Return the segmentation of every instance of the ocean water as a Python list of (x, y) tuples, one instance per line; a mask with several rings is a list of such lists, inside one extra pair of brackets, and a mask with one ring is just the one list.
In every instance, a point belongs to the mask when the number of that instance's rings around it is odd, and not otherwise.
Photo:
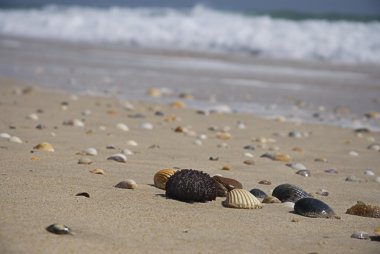
[(215, 10), (201, 5), (197, 5), (189, 9), (111, 7), (103, 8), (66, 6), (68, 7), (49, 6), (33, 9), (0, 9), (0, 35), (6, 35), (59, 40), (75, 42), (86, 42), (96, 44), (112, 44), (154, 48), (177, 49), (212, 52), (222, 52), (242, 54), (251, 54), (271, 58), (309, 60), (350, 63), (380, 63), (380, 21), (356, 21), (312, 19), (288, 19), (266, 15), (248, 15), (240, 13)]

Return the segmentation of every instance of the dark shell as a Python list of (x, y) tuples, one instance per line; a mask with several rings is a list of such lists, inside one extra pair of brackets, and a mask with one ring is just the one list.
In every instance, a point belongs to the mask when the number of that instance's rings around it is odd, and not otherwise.
[(274, 189), (272, 193), (272, 196), (276, 197), (282, 202), (295, 202), (302, 198), (310, 197), (311, 196), (302, 189), (294, 185), (288, 184), (281, 184)]
[(361, 216), (365, 217), (380, 218), (380, 208), (379, 206), (371, 205), (366, 204), (360, 201), (358, 201), (357, 204), (348, 209), (347, 208), (346, 214)]
[(264, 198), (268, 196), (265, 192), (259, 189), (254, 189), (256, 188), (250, 190), (251, 195), (252, 194), (257, 198), (263, 199)]
[(302, 215), (303, 216), (317, 218), (335, 218), (336, 216), (335, 212), (325, 203), (317, 199), (313, 198), (302, 198), (297, 201), (294, 206), (294, 211), (298, 214)]
[(65, 225), (61, 224), (52, 224), (47, 227), (46, 226), (46, 230), (50, 232), (50, 233), (59, 234), (72, 234), (71, 229)]
[(212, 177), (216, 183), (217, 189), (217, 196), (221, 197), (225, 197), (227, 192), (228, 191), (234, 189), (241, 189), (243, 188), (242, 184), (238, 181), (234, 179), (222, 177), (220, 176), (214, 176)]
[(205, 202), (215, 200), (217, 196), (217, 187), (215, 182), (208, 174), (201, 171), (189, 169), (183, 169), (178, 171), (173, 175), (169, 179), (166, 184), (166, 197), (182, 201), (191, 202), (191, 201), (198, 202)]

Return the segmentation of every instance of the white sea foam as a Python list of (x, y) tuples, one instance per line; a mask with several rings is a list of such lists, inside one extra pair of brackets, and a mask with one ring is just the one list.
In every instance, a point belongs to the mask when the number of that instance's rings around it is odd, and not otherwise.
[(0, 10), (0, 34), (90, 42), (95, 43), (116, 43), (155, 47), (175, 48), (180, 49), (249, 52), (266, 56), (280, 58), (326, 60), (344, 62), (369, 62), (380, 63), (380, 22), (371, 22), (363, 23), (359, 22), (315, 20), (295, 21), (280, 19), (275, 19), (268, 16), (247, 16), (217, 11), (201, 6), (197, 6), (187, 11), (171, 9), (114, 7), (103, 9), (84, 7), (54, 7), (50, 6), (42, 9), (22, 10)]

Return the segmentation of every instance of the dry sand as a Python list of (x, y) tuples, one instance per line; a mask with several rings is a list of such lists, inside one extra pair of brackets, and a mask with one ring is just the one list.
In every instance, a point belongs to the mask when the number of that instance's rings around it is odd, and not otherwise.
[[(190, 109), (173, 109), (165, 105), (149, 105), (134, 101), (135, 110), (126, 110), (124, 101), (113, 98), (79, 96), (77, 100), (67, 93), (35, 89), (25, 94), (15, 94), (15, 88), (21, 88), (31, 85), (8, 79), (0, 79), (0, 131), (22, 138), (23, 143), (13, 143), (4, 138), (0, 138), (0, 187), (0, 253), (379, 253), (380, 241), (352, 239), (351, 234), (356, 231), (365, 231), (372, 235), (375, 228), (380, 226), (379, 219), (347, 215), (345, 211), (359, 200), (380, 205), (380, 184), (375, 179), (380, 176), (379, 151), (367, 150), (367, 146), (380, 140), (380, 133), (357, 135), (353, 130), (330, 126), (299, 124), (260, 119), (249, 115), (231, 114), (201, 115)], [(292, 209), (282, 204), (267, 204), (261, 209), (250, 210), (226, 208), (222, 206), (223, 197), (211, 202), (191, 204), (165, 198), (165, 192), (153, 186), (153, 175), (160, 169), (173, 167), (199, 169), (212, 175), (219, 174), (241, 181), (245, 189), (259, 188), (268, 193), (276, 186), (283, 183), (293, 183), (314, 194), (321, 188), (329, 190), (328, 197), (316, 196), (331, 206), (342, 219), (322, 219), (305, 217), (292, 213)], [(259, 157), (271, 147), (279, 147), (279, 152), (289, 154), (295, 162), (303, 163), (311, 171), (312, 177), (302, 177), (284, 163)], [(46, 231), (45, 227), (53, 223), (64, 223), (73, 229), (75, 235), (55, 235)], [(78, 161), (82, 156), (76, 154), (89, 146), (98, 149), (98, 155), (91, 157), (93, 164), (79, 166)], [(196, 137), (173, 131), (178, 126), (185, 127), (197, 134), (206, 134), (208, 138), (200, 145), (193, 144)], [(125, 148), (132, 150), (135, 154), (129, 156), (125, 164), (105, 159)], [(231, 139), (225, 141), (215, 138), (216, 132), (208, 129), (213, 126), (219, 128), (230, 127)], [(117, 189), (113, 186), (125, 179), (133, 179), (139, 184), (136, 190)], [(245, 165), (244, 145), (254, 145), (257, 149), (253, 152), (255, 165)], [(49, 142), (54, 146), (55, 152), (32, 151), (33, 147), (42, 142)], [(62, 122), (76, 118), (84, 120), (85, 127), (65, 126)], [(256, 137), (272, 138), (277, 141), (265, 146), (251, 140)], [(286, 136), (289, 131), (309, 132), (309, 137), (291, 138)], [(131, 130), (124, 132), (115, 127), (117, 123), (126, 123)], [(99, 167), (105, 171), (105, 175), (95, 175), (88, 171)], [(145, 130), (140, 127), (143, 122), (151, 122), (154, 130)], [(355, 182), (344, 181), (351, 174), (362, 180)], [(323, 171), (330, 168), (336, 168), (339, 174), (329, 174)], [(89, 192), (90, 198), (74, 196), (79, 192)], [(37, 113), (39, 120), (26, 119), (30, 113)], [(164, 121), (167, 116), (177, 116), (177, 122)], [(271, 185), (257, 184), (262, 179), (271, 180)], [(134, 140), (139, 144), (135, 147), (128, 146), (128, 140)], [(371, 169), (376, 176), (364, 175), (365, 169)], [(236, 128), (239, 121), (245, 122), (246, 129)], [(328, 162), (315, 162), (314, 158), (327, 158)], [(219, 161), (209, 161), (210, 155), (219, 157)], [(221, 170), (224, 165), (230, 165), (231, 171)], [(164, 112), (165, 116), (155, 116), (157, 110)], [(46, 128), (36, 129), (36, 124), (44, 124)], [(305, 151), (299, 152), (291, 150), (297, 146)], [(349, 151), (356, 151), (359, 156), (350, 156)], [(66, 111), (62, 109), (63, 102), (68, 102)], [(83, 115), (84, 110), (91, 110), (91, 115)], [(217, 147), (224, 142), (229, 147)], [(116, 149), (106, 149), (110, 144)], [(139, 113), (145, 118), (137, 118)], [(40, 160), (30, 160), (34, 156)]]

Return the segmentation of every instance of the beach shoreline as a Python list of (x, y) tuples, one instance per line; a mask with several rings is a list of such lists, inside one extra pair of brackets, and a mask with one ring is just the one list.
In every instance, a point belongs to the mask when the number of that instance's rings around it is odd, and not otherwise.
[[(380, 194), (378, 152), (367, 147), (380, 141), (380, 132), (359, 133), (342, 127), (263, 119), (249, 114), (233, 113), (205, 114), (186, 107), (187, 99), (169, 96), (170, 102), (159, 97), (155, 103), (137, 100), (126, 100), (122, 98), (81, 95), (74, 91), (55, 91), (55, 87), (36, 86), (25, 90), (34, 81), (22, 82), (15, 79), (0, 78), (0, 101), (1, 113), (0, 132), (19, 137), (23, 143), (11, 142), (6, 138), (1, 138), (0, 199), (0, 252), (5, 253), (139, 253), (216, 253), (377, 253), (379, 241), (352, 239), (351, 234), (357, 231), (365, 231), (372, 236), (379, 220), (345, 214), (346, 210), (358, 201), (378, 205)], [(249, 210), (225, 208), (221, 203), (225, 198), (205, 203), (187, 203), (165, 198), (165, 191), (154, 187), (153, 175), (162, 168), (189, 168), (202, 170), (212, 176), (218, 174), (239, 180), (245, 189), (260, 188), (269, 194), (278, 184), (289, 183), (299, 186), (331, 206), (341, 219), (308, 218), (295, 214), (292, 209), (283, 204), (264, 204), (264, 208)], [(290, 155), (291, 161), (304, 164), (311, 172), (311, 177), (300, 176), (283, 162), (260, 157), (265, 153), (281, 153)], [(54, 235), (44, 229), (52, 223), (63, 223), (73, 229), (74, 235)], [(107, 159), (108, 157), (127, 148), (133, 153), (124, 164)], [(118, 189), (113, 186), (126, 179), (134, 179), (139, 186), (133, 190)], [(32, 148), (43, 141), (54, 145), (55, 152), (44, 152)], [(79, 153), (90, 146), (98, 150), (97, 156), (84, 156)], [(86, 165), (77, 163), (83, 157), (89, 157), (93, 163)], [(88, 172), (97, 168), (104, 169), (104, 176)], [(329, 196), (314, 194), (321, 189), (328, 190)], [(89, 192), (90, 198), (75, 195), (80, 192)], [(129, 131), (116, 126), (121, 123), (127, 124)], [(150, 123), (153, 129), (143, 128), (143, 123)], [(258, 184), (262, 180), (269, 180), (271, 185)], [(220, 136), (220, 132), (229, 133), (232, 137)], [(334, 167), (338, 173), (326, 173)], [(176, 132), (178, 126), (187, 131)], [(132, 139), (139, 145), (131, 146)], [(374, 175), (364, 174), (369, 169)], [(254, 162), (250, 165), (246, 164), (247, 159)], [(209, 157), (219, 157), (216, 162)], [(289, 132), (297, 132), (296, 138)], [(227, 165), (231, 170), (223, 170)], [(243, 149), (249, 145), (251, 150)]]

